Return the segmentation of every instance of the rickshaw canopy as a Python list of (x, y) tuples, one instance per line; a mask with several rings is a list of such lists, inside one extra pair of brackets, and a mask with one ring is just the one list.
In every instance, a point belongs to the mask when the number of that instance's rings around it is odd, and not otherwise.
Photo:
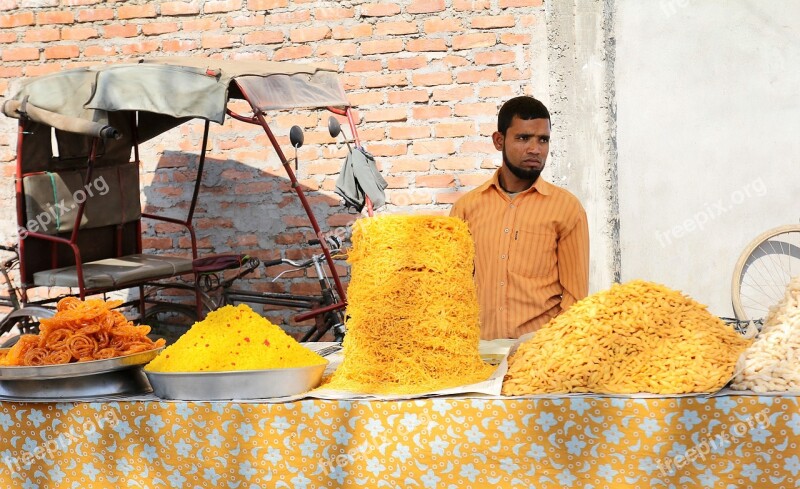
[(63, 131), (92, 136), (108, 137), (115, 134), (109, 130), (109, 112), (135, 111), (139, 113), (139, 142), (145, 141), (192, 118), (199, 118), (223, 124), (229, 98), (247, 99), (254, 108), (262, 113), (267, 111), (300, 108), (345, 107), (349, 104), (335, 72), (319, 65), (281, 62), (221, 60), (206, 58), (187, 58), (166, 57), (144, 59), (138, 62), (79, 68), (37, 77), (24, 81), (18, 91), (2, 107), (7, 116), (19, 118), (22, 112), (31, 119)]

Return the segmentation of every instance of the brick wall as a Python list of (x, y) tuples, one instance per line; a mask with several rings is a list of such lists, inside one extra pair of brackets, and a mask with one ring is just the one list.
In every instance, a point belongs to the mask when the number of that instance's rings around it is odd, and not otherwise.
[[(104, 2), (96, 0), (0, 0), (0, 92), (7, 93), (15, 80), (80, 66), (152, 56), (181, 55), (322, 63), (336, 68), (357, 111), (359, 134), (367, 149), (375, 155), (389, 184), (387, 211), (444, 213), (461, 194), (486, 180), (499, 161), (490, 140), (499, 105), (510, 96), (531, 93), (533, 49), (546, 43), (543, 29), (533, 29), (545, 19), (541, 0), (438, 0), (395, 2), (339, 2), (272, 0), (242, 0), (174, 2)], [(196, 217), (202, 252), (255, 251), (263, 258), (307, 256), (311, 251), (297, 246), (312, 233), (304, 214), (262, 130), (229, 119), (223, 127), (212, 124), (209, 159)], [(269, 120), (289, 156), (294, 156), (287, 137), (289, 127), (298, 123), (306, 132), (298, 174), (323, 229), (345, 235), (354, 216), (344, 213), (332, 191), (346, 148), (332, 141), (325, 127), (327, 113), (275, 113)], [(186, 211), (203, 125), (192, 122), (142, 147), (144, 198), (147, 210), (179, 216)], [(13, 173), (15, 122), (4, 117), (0, 121), (0, 167), (5, 178), (0, 186), (0, 239), (15, 240)], [(187, 242), (170, 224), (148, 227), (145, 245), (159, 249), (183, 249)], [(312, 281), (295, 277), (277, 284), (259, 279), (248, 284), (252, 288), (306, 292), (314, 288)]]

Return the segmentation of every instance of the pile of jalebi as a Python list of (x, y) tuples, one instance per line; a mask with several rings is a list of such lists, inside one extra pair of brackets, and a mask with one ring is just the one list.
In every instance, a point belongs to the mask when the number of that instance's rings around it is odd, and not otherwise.
[(476, 288), (473, 277), (474, 246), (465, 221), (450, 217), (385, 215), (356, 221), (348, 261), (351, 265), (351, 280), (348, 288), (347, 333), (343, 346), (344, 361), (324, 388), (376, 394), (406, 394), (427, 392), (484, 381), (495, 369), (482, 361), (479, 355), (479, 313)]
[(555, 393), (648, 393), (669, 394), (711, 392), (722, 388), (733, 376), (735, 362), (750, 342), (709, 312), (706, 307), (679, 292), (655, 283), (636, 280), (623, 284), (616, 284), (608, 290), (594, 294), (574, 304), (562, 314), (554, 318), (519, 347), (509, 360), (509, 367), (502, 389), (503, 394), (512, 395)]
[(123, 301), (105, 301), (98, 299), (82, 300), (72, 297), (67, 297), (58, 302), (56, 314), (51, 318), (41, 318), (38, 335), (22, 335), (18, 341), (1, 361), (4, 366), (34, 366), (62, 364), (111, 358), (159, 348), (166, 342), (162, 338), (154, 342), (146, 336), (151, 331), (149, 326), (136, 326), (125, 318), (120, 312), (113, 310)]

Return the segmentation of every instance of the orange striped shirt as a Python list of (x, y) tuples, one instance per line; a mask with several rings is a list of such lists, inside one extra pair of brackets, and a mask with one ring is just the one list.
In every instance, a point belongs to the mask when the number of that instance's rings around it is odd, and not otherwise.
[(533, 186), (511, 198), (498, 184), (499, 169), (492, 179), (466, 194), (455, 203), (449, 215), (467, 220), (475, 243), (475, 276), (481, 313), (481, 339), (515, 338), (539, 328), (588, 293), (589, 235), (585, 210), (574, 195), (539, 178)]

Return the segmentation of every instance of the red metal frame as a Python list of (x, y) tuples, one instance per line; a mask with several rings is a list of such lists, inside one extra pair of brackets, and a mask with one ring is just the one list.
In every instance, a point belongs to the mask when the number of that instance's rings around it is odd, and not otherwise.
[[(57, 258), (57, 245), (64, 245), (70, 247), (74, 256), (78, 286), (78, 296), (84, 300), (86, 296), (109, 291), (114, 289), (102, 288), (94, 289), (85, 287), (83, 264), (80, 250), (77, 244), (81, 221), (87, 200), (79, 203), (75, 223), (69, 239), (26, 230), (23, 177), (27, 175), (23, 170), (23, 138), (25, 134), (25, 118), (20, 118), (18, 126), (18, 132), (15, 187), (16, 195), (17, 219), (20, 232), (19, 249), (20, 257), (24, 257), (25, 249), (25, 238), (29, 237), (51, 242), (51, 268), (58, 268)], [(197, 258), (196, 235), (191, 221), (198, 197), (208, 138), (209, 121), (206, 121), (202, 152), (198, 168), (198, 173), (189, 213), (186, 220), (177, 219), (145, 213), (141, 213), (141, 217), (182, 225), (186, 227), (190, 235), (193, 258)], [(93, 169), (96, 162), (99, 138), (94, 138), (87, 164), (87, 171), (83, 185), (88, 185), (91, 180)], [(135, 164), (140, 164), (135, 117), (131, 118)], [(28, 303), (28, 284), (23, 281), (21, 289), (21, 298), (23, 302)], [(139, 238), (136, 244), (136, 251), (141, 254), (141, 218), (137, 225), (137, 234)], [(20, 275), (25, 278), (25, 260), (20, 258)], [(171, 277), (170, 276), (152, 277), (151, 281)], [(196, 291), (196, 299), (199, 304), (201, 297), (199, 291)], [(130, 288), (137, 287), (133, 283)]]
[[(239, 86), (240, 91), (253, 110), (254, 116), (246, 117), (227, 109), (227, 114), (239, 121), (261, 126), (268, 137), (282, 164), (310, 222), (316, 236), (322, 236), (322, 232), (296, 176), (261, 111), (250, 101), (246, 92)], [(76, 243), (86, 200), (80, 204), (77, 214), (77, 220), (69, 239), (35, 232), (26, 232), (26, 236), (49, 241), (52, 247), (53, 268), (57, 268), (56, 249), (57, 245), (65, 245), (71, 248), (74, 256), (80, 297), (107, 291), (107, 289), (87, 289), (84, 282), (83, 265), (80, 251)], [(187, 219), (183, 220), (154, 215), (142, 212), (141, 217), (182, 225), (188, 229), (191, 238), (192, 256), (197, 259), (197, 242), (192, 220), (199, 194), (202, 176), (207, 150), (209, 127), (209, 121), (205, 121), (205, 126), (197, 176)], [(320, 244), (340, 299), (338, 303), (319, 308), (296, 316), (295, 320), (302, 321), (332, 310), (345, 308), (347, 304), (345, 291), (328, 246), (324, 239), (320, 239)], [(24, 218), (25, 214), (22, 181), (24, 175), (22, 161), (23, 138), (25, 133), (25, 120), (20, 118), (18, 131), (17, 152), (17, 178), (15, 183), (18, 224), (21, 230), (25, 230)], [(330, 112), (347, 118), (356, 147), (361, 147), (352, 111), (349, 107), (343, 109), (327, 107)], [(86, 180), (90, 181), (93, 167), (96, 161), (99, 138), (94, 138), (88, 161)], [(136, 163), (140, 163), (135, 114), (131, 116), (134, 158)], [(137, 225), (139, 240), (136, 246), (137, 252), (141, 252), (141, 219)], [(365, 204), (369, 216), (373, 216), (373, 206), (367, 197)], [(27, 302), (27, 287), (24, 283), (21, 292), (23, 301)], [(24, 255), (25, 249), (24, 239), (19, 239), (20, 255)], [(25, 276), (25, 260), (20, 260), (21, 273)], [(202, 310), (201, 301), (198, 290), (197, 297), (198, 311)]]
[[(353, 115), (349, 106), (344, 109), (339, 109), (335, 107), (328, 107), (326, 109), (335, 114), (346, 117), (353, 136), (355, 147), (362, 148), (358, 135)], [(369, 217), (373, 217), (373, 206), (369, 197), (365, 195), (365, 206)]]
[[(18, 125), (18, 132), (16, 152), (17, 157), (16, 162), (15, 197), (16, 204), (19, 239), (19, 252), (21, 257), (24, 252), (25, 245), (23, 237), (21, 234), (23, 229), (25, 229), (25, 219), (24, 198), (22, 184), (22, 165), (23, 137), (25, 133), (24, 119), (20, 118)], [(21, 291), (21, 299), (23, 303), (28, 303), (27, 291), (23, 284)], [(21, 277), (25, 277), (25, 267), (24, 260), (20, 259), (19, 264), (19, 268)]]
[[(298, 196), (310, 222), (316, 236), (322, 236), (322, 232), (290, 164), (283, 152), (260, 109), (252, 103), (242, 86), (236, 83), (244, 98), (252, 108), (254, 116), (246, 117), (227, 109), (227, 114), (237, 120), (251, 124), (260, 125), (265, 132), (278, 156), (289, 178), (292, 187)], [(329, 249), (324, 239), (319, 239), (320, 245), (340, 299), (339, 303), (320, 308), (295, 316), (295, 320), (299, 322), (329, 311), (346, 308), (347, 304), (345, 291)], [(346, 115), (349, 122), (355, 138), (355, 127), (349, 107), (341, 111), (327, 108), (338, 115)], [(371, 202), (368, 208), (371, 215)]]

